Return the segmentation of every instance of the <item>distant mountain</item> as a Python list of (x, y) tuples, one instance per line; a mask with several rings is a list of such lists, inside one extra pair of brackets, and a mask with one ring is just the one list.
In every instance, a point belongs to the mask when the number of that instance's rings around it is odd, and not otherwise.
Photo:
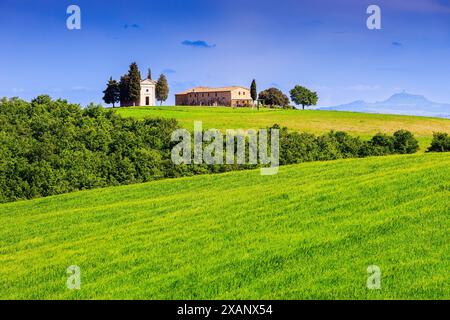
[(352, 111), (356, 112), (373, 113), (399, 114), (450, 118), (450, 104), (446, 104), (433, 102), (420, 95), (416, 95), (405, 93), (398, 93), (393, 95), (388, 100), (373, 103), (369, 103), (361, 100), (342, 105), (331, 107), (324, 107), (319, 109), (323, 110)]

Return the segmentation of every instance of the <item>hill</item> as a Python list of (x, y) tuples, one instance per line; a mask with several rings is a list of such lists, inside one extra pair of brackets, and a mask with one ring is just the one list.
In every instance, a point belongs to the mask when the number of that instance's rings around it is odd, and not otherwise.
[(203, 128), (230, 129), (244, 129), (269, 127), (276, 123), (287, 127), (291, 130), (308, 132), (319, 134), (333, 130), (341, 130), (364, 138), (368, 138), (379, 132), (391, 134), (400, 129), (404, 129), (413, 132), (420, 142), (422, 151), (428, 147), (431, 141), (433, 132), (450, 132), (450, 119), (395, 115), (358, 113), (354, 112), (343, 112), (316, 110), (286, 110), (264, 109), (259, 110), (246, 108), (236, 109), (221, 107), (132, 107), (128, 108), (119, 108), (115, 111), (125, 117), (132, 117), (140, 119), (147, 117), (175, 118), (184, 128), (193, 129), (194, 120), (203, 120)]
[(374, 113), (385, 113), (411, 115), (450, 118), (450, 104), (438, 103), (429, 100), (423, 96), (405, 93), (393, 94), (388, 100), (373, 103), (369, 103), (364, 101), (356, 101), (348, 104), (332, 107), (320, 108), (323, 110), (348, 111)]
[[(429, 298), (450, 299), (450, 250), (448, 243), (450, 197), (450, 154), (422, 154), (310, 163), (281, 167), (277, 176), (261, 176), (257, 170), (158, 181), (144, 184), (107, 188), (0, 205), (0, 298), (125, 299), (322, 299)], [(71, 291), (66, 288), (66, 268), (77, 264), (81, 269), (81, 291)], [(366, 289), (367, 267), (374, 264), (382, 269), (382, 290)]]

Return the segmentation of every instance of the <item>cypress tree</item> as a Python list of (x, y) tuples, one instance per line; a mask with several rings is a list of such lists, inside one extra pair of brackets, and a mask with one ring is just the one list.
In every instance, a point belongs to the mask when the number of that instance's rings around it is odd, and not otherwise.
[(141, 77), (137, 64), (134, 62), (130, 65), (129, 74), (128, 72), (129, 80), (129, 96), (130, 102), (132, 102), (134, 107), (135, 106), (137, 101), (139, 101), (140, 97), (141, 85), (140, 87)]
[(113, 107), (116, 105), (114, 104), (120, 102), (120, 89), (119, 84), (116, 80), (112, 80), (112, 84), (113, 98)]
[(252, 101), (253, 99), (253, 104), (257, 99), (257, 88), (255, 79), (253, 79), (253, 81), (252, 81), (250, 90)]
[(103, 90), (104, 95), (103, 99), (106, 104), (113, 104), (113, 108), (115, 107), (115, 103), (120, 101), (120, 92), (119, 85), (116, 80), (113, 80), (111, 76), (108, 82), (107, 87), (104, 91)]
[(152, 69), (148, 68), (148, 72), (147, 77), (148, 80), (152, 80), (152, 77), (151, 70)]
[(120, 101), (122, 105), (128, 105), (130, 102), (131, 101), (129, 93), (130, 91), (130, 85), (129, 76), (127, 75), (123, 75), (120, 80), (119, 86), (120, 94)]
[(159, 102), (160, 100), (160, 105), (162, 105), (162, 102), (167, 100), (169, 92), (169, 88), (167, 80), (164, 74), (161, 74), (156, 84), (155, 91), (156, 98)]

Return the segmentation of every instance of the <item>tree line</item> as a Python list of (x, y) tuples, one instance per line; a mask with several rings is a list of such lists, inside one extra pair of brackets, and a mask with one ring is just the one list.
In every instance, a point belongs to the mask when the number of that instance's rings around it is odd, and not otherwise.
[[(107, 83), (106, 88), (103, 92), (103, 100), (106, 104), (110, 104), (114, 107), (117, 102), (124, 106), (136, 106), (136, 102), (140, 99), (141, 84), (141, 74), (137, 63), (134, 62), (130, 64), (128, 72), (121, 77), (120, 82), (110, 77)], [(289, 105), (290, 101), (288, 97), (279, 89), (272, 87), (264, 90), (258, 93), (256, 82), (257, 81), (253, 80), (250, 87), (250, 93), (254, 104), (266, 106), (273, 108), (294, 108)], [(312, 91), (305, 87), (297, 85), (290, 91), (290, 98), (296, 104), (302, 106), (302, 109), (317, 104), (318, 100), (318, 96), (316, 92)], [(155, 93), (155, 99), (161, 103), (168, 99), (169, 91), (168, 81), (165, 75), (161, 74), (156, 82)], [(152, 80), (151, 68), (149, 68), (147, 74), (147, 79)]]
[[(295, 108), (290, 105), (290, 101), (287, 95), (277, 88), (273, 87), (261, 91), (258, 95), (256, 81), (254, 78), (250, 87), (250, 94), (254, 104), (256, 103), (259, 109), (260, 102), (263, 106), (267, 106), (273, 108)], [(290, 91), (290, 98), (295, 104), (299, 106), (301, 105), (303, 110), (307, 107), (312, 106), (317, 104), (318, 100), (318, 96), (317, 92), (315, 92), (305, 87), (297, 85), (292, 89)]]
[[(106, 104), (112, 104), (114, 109), (116, 103), (126, 106), (131, 105), (136, 106), (136, 102), (140, 100), (141, 84), (141, 74), (137, 63), (134, 62), (130, 64), (128, 72), (121, 77), (119, 82), (110, 77), (107, 83), (106, 89), (102, 92), (104, 93), (103, 100)], [(155, 93), (155, 98), (162, 105), (163, 102), (167, 100), (169, 93), (169, 88), (167, 79), (165, 75), (161, 74), (156, 82)], [(147, 79), (152, 80), (151, 68), (148, 68)]]
[[(71, 104), (64, 100), (54, 100), (44, 95), (27, 102), (16, 98), (0, 100), (0, 203), (64, 193), (79, 190), (144, 182), (159, 179), (257, 168), (259, 165), (240, 165), (236, 164), (208, 165), (204, 164), (174, 165), (171, 160), (171, 149), (178, 143), (170, 141), (172, 132), (180, 127), (175, 119), (161, 119), (147, 118), (143, 120), (124, 118), (107, 108), (93, 105), (83, 108), (76, 104)], [(331, 132), (321, 135), (293, 132), (275, 125), (271, 128), (280, 129), (280, 164), (284, 165), (309, 161), (414, 153), (419, 149), (416, 138), (408, 131), (400, 130), (392, 135), (378, 134), (366, 141), (343, 132)], [(450, 138), (446, 133), (435, 134), (431, 147), (427, 151), (450, 151)]]

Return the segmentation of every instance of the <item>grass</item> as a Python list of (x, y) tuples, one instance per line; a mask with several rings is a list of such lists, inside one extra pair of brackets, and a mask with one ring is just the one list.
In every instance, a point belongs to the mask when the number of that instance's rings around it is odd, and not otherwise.
[(308, 132), (319, 134), (333, 130), (345, 131), (351, 134), (360, 136), (364, 138), (368, 138), (379, 132), (391, 134), (400, 129), (405, 129), (413, 132), (419, 141), (422, 152), (430, 145), (433, 132), (450, 132), (450, 119), (395, 115), (375, 114), (348, 112), (305, 110), (280, 110), (268, 109), (254, 110), (246, 108), (235, 109), (223, 107), (131, 107), (116, 109), (116, 112), (124, 116), (137, 118), (152, 117), (176, 118), (183, 127), (193, 130), (194, 120), (203, 120), (203, 128), (230, 129), (240, 129), (263, 128), (277, 123), (292, 130)]
[[(143, 184), (93, 190), (33, 200), (0, 205), (0, 299), (261, 299), (450, 299), (450, 248), (449, 244), (450, 214), (450, 154), (421, 154), (310, 163), (281, 167), (278, 176), (261, 176), (258, 170), (166, 180)], [(382, 270), (382, 290), (366, 289), (367, 266), (377, 264)], [(77, 264), (81, 269), (81, 290), (70, 291), (66, 287), (66, 268)]]

